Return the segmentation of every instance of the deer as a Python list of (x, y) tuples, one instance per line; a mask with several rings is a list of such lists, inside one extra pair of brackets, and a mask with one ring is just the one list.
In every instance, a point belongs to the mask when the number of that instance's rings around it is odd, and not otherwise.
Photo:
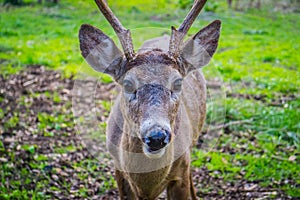
[(144, 42), (146, 45), (136, 52), (134, 49), (130, 30), (124, 27), (104, 0), (94, 0), (99, 9), (114, 30), (121, 44), (123, 51), (119, 49), (112, 39), (96, 27), (86, 24), (82, 24), (79, 31), (79, 39), (81, 54), (89, 65), (96, 71), (110, 75), (114, 80), (120, 89), (109, 116), (106, 131), (106, 146), (114, 161), (115, 175), (120, 199), (154, 200), (166, 190), (167, 198), (173, 200), (197, 199), (196, 191), (193, 184), (191, 169), (191, 149), (196, 143), (205, 121), (206, 109), (206, 82), (201, 68), (209, 63), (217, 48), (220, 35), (221, 21), (215, 20), (184, 42), (185, 37), (205, 4), (207, 0), (196, 0), (179, 28), (171, 27), (171, 34), (168, 38), (168, 48), (159, 48), (159, 40), (155, 40), (156, 44), (151, 46), (151, 41)]

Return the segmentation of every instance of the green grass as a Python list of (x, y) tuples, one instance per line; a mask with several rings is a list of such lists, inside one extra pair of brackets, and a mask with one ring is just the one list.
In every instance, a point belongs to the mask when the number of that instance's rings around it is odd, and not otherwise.
[[(194, 33), (202, 26), (214, 19), (222, 19), (223, 25), (219, 50), (214, 59), (215, 65), (225, 81), (233, 80), (238, 81), (243, 80), (255, 83), (255, 88), (260, 87), (259, 91), (252, 88), (246, 92), (268, 94), (268, 90), (287, 93), (296, 92), (299, 81), (298, 75), (300, 58), (296, 54), (300, 43), (297, 30), (300, 26), (298, 14), (259, 13), (252, 11), (245, 13), (229, 13), (220, 11), (195, 24), (190, 32)], [(89, 23), (100, 28), (109, 35), (114, 36), (113, 32), (99, 12), (93, 3), (83, 2), (71, 3), (67, 1), (55, 6), (44, 6), (36, 5), (21, 7), (12, 7), (7, 10), (1, 7), (0, 23), (1, 27), (0, 36), (0, 50), (1, 66), (5, 68), (3, 73), (13, 70), (11, 66), (16, 67), (37, 64), (44, 65), (56, 69), (61, 69), (68, 73), (75, 72), (82, 66), (84, 61), (80, 55), (77, 35), (80, 25), (84, 23)], [(120, 4), (114, 7), (125, 26), (134, 29), (133, 34), (136, 48), (140, 45), (144, 38), (150, 38), (169, 31), (171, 25), (178, 25), (184, 16), (185, 11), (168, 12), (169, 16), (162, 11), (154, 13), (149, 11), (131, 12), (129, 3), (128, 9), (116, 10), (124, 7)], [(156, 31), (153, 36), (150, 31), (134, 30), (143, 27), (164, 28)], [(156, 15), (160, 16), (160, 21), (150, 19)], [(144, 8), (143, 4), (137, 7)]]
[[(243, 178), (251, 181), (255, 180), (264, 186), (290, 179), (299, 185), (299, 157), (294, 160), (290, 156), (299, 156), (300, 135), (299, 113), (300, 107), (299, 91), (300, 79), (300, 39), (299, 35), (300, 23), (300, 13), (292, 13), (284, 14), (277, 12), (272, 12), (263, 7), (263, 11), (251, 10), (243, 13), (239, 12), (229, 12), (224, 6), (224, 1), (217, 1), (218, 5), (214, 13), (204, 13), (190, 30), (190, 34), (195, 33), (203, 26), (215, 19), (221, 19), (223, 24), (218, 51), (214, 57), (212, 63), (203, 70), (208, 79), (216, 78), (224, 81), (225, 86), (231, 85), (230, 93), (264, 96), (263, 100), (228, 97), (218, 109), (218, 112), (226, 113), (225, 122), (251, 119), (252, 123), (229, 127), (230, 134), (243, 136), (235, 137), (225, 133), (221, 136), (218, 147), (228, 146), (236, 150), (236, 154), (220, 153), (216, 150), (207, 153), (201, 150), (195, 150), (193, 154), (193, 167), (199, 167), (205, 165), (210, 171), (221, 171), (218, 175), (229, 181), (239, 180), (238, 174), (243, 174)], [(77, 1), (62, 1), (57, 5), (39, 5), (33, 4), (20, 7), (0, 7), (0, 62), (1, 74), (5, 76), (15, 73), (29, 65), (44, 65), (48, 68), (62, 70), (67, 76), (82, 70), (90, 73), (94, 72), (84, 62), (79, 50), (78, 31), (81, 24), (88, 23), (98, 27), (106, 33), (116, 39), (112, 29), (104, 19), (93, 2)], [(124, 25), (132, 30), (135, 47), (139, 47), (145, 39), (169, 33), (171, 25), (179, 25), (187, 11), (175, 9), (178, 4), (172, 4), (168, 9), (163, 0), (158, 0), (151, 5), (148, 0), (137, 5), (135, 0), (112, 2), (113, 8), (121, 19)], [(74, 125), (67, 123), (69, 116), (41, 113), (37, 116), (39, 121), (38, 128), (50, 139), (54, 133), (46, 130), (51, 129), (55, 130)], [(27, 191), (19, 180), (11, 183), (17, 189), (11, 194), (7, 194), (6, 188), (0, 186), (0, 197), (8, 199), (12, 197), (18, 197), (22, 199), (41, 199), (46, 198), (39, 190), (48, 184), (48, 180), (43, 180), (38, 183), (36, 191)], [(37, 168), (47, 166), (47, 159), (40, 155), (36, 155), (36, 146), (21, 146), (24, 150), (30, 153)], [(289, 184), (274, 184), (291, 196), (300, 197), (300, 190)], [(4, 129), (11, 129), (18, 125), (18, 114), (14, 113), (4, 124)], [(74, 167), (82, 167), (90, 171), (98, 165), (91, 160), (81, 163), (76, 163)], [(3, 164), (1, 168), (2, 177), (11, 176), (13, 171), (9, 164)], [(112, 178), (102, 186), (103, 192), (116, 184)], [(282, 97), (291, 97), (291, 100), (286, 100), (277, 107), (271, 104)], [(61, 153), (73, 151), (72, 146), (56, 148), (57, 152)], [(45, 94), (51, 97), (58, 104), (61, 100), (57, 94)], [(214, 123), (213, 113), (208, 112), (208, 123)], [(10, 152), (11, 161), (17, 162), (14, 153)], [(77, 176), (84, 180), (88, 174), (82, 173)], [(106, 102), (101, 103), (109, 111), (110, 105)], [(28, 172), (26, 170), (20, 174), (27, 181), (25, 177)], [(81, 196), (87, 196), (86, 190), (82, 189)], [(112, 81), (104, 75), (103, 82)], [(3, 112), (0, 108), (0, 117), (3, 118)], [(0, 142), (0, 151), (4, 151)], [(106, 124), (99, 125), (104, 129)], [(242, 148), (251, 152), (241, 151)], [(156, 21), (153, 16), (159, 17)], [(210, 5), (210, 10), (215, 5)]]

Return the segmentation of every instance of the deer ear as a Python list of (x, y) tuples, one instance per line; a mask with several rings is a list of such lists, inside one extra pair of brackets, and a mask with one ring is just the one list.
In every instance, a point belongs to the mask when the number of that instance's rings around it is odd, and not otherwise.
[(120, 70), (121, 66), (120, 63), (123, 59), (123, 54), (115, 44), (112, 39), (111, 39), (100, 30), (92, 26), (87, 24), (83, 24), (80, 28), (79, 33), (79, 37), (81, 53), (82, 55), (89, 64), (91, 66), (97, 71), (109, 74), (115, 78), (119, 75)]
[(185, 59), (188, 63), (188, 69), (186, 69), (187, 72), (192, 70), (194, 69), (198, 69), (208, 64), (211, 58), (217, 49), (219, 37), (220, 35), (221, 21), (217, 20), (216, 20), (201, 30), (187, 41), (184, 45), (181, 52), (181, 57)]

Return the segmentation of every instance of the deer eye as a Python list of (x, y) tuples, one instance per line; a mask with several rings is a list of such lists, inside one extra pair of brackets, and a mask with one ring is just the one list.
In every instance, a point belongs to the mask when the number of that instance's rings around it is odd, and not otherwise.
[(123, 82), (123, 86), (126, 93), (134, 93), (135, 89), (135, 87), (133, 83), (132, 82), (128, 80), (124, 80)]
[(175, 81), (173, 84), (172, 89), (174, 92), (180, 92), (182, 87), (182, 79), (178, 79), (176, 80)]

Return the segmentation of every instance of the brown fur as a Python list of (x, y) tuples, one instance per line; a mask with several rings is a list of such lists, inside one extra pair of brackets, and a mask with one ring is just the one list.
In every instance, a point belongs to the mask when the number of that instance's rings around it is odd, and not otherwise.
[[(137, 137), (130, 135), (134, 126), (139, 126), (138, 122), (143, 112), (138, 112), (130, 113), (137, 117), (136, 125), (126, 118), (126, 104), (121, 92), (115, 103), (108, 122), (107, 130), (108, 142), (107, 146), (114, 158), (117, 168), (116, 173), (116, 177), (118, 184), (121, 199), (126, 199), (126, 195), (131, 197), (128, 199), (155, 199), (166, 187), (168, 191), (168, 199), (197, 199), (191, 178), (190, 165), (190, 147), (196, 142), (202, 127), (204, 123), (206, 107), (205, 103), (206, 99), (206, 92), (205, 81), (201, 71), (195, 70), (184, 79), (181, 100), (179, 103), (178, 108), (171, 113), (173, 120), (172, 126), (174, 133), (174, 137), (180, 137), (178, 141), (189, 144), (189, 139), (193, 141), (188, 147), (181, 146), (187, 150), (182, 149), (183, 154), (176, 161), (172, 162), (175, 155), (172, 154), (173, 149), (180, 145), (173, 143), (169, 144), (171, 146), (162, 158), (156, 160), (158, 164), (163, 160), (169, 160), (171, 164), (159, 169), (151, 172), (143, 173), (134, 173), (119, 170), (122, 160), (127, 161), (125, 166), (134, 168), (139, 166), (128, 166), (135, 163), (135, 161), (130, 161), (131, 157), (121, 152), (115, 150), (115, 145), (120, 145), (123, 150), (142, 154), (142, 141)], [(145, 56), (143, 61), (138, 61), (139, 65), (135, 66), (137, 75), (142, 77), (146, 74), (149, 76), (147, 81), (152, 80), (156, 74), (150, 69), (150, 66), (166, 69), (159, 72), (167, 76), (174, 70), (173, 66), (164, 65), (174, 63), (167, 61), (163, 64), (159, 64), (160, 61), (154, 59), (152, 54), (150, 59)], [(144, 65), (144, 60), (147, 63), (148, 69), (146, 73), (144, 68), (139, 71), (139, 67)], [(190, 132), (182, 133), (182, 131), (186, 125), (192, 128)], [(142, 162), (154, 163), (154, 161), (144, 156)], [(164, 109), (168, 105), (162, 105), (158, 112), (164, 113)], [(198, 101), (190, 101), (196, 97)], [(158, 59), (162, 59), (159, 54)], [(147, 107), (146, 103), (143, 107)], [(160, 84), (167, 84), (162, 82)], [(147, 101), (147, 96), (143, 96), (145, 97)]]

